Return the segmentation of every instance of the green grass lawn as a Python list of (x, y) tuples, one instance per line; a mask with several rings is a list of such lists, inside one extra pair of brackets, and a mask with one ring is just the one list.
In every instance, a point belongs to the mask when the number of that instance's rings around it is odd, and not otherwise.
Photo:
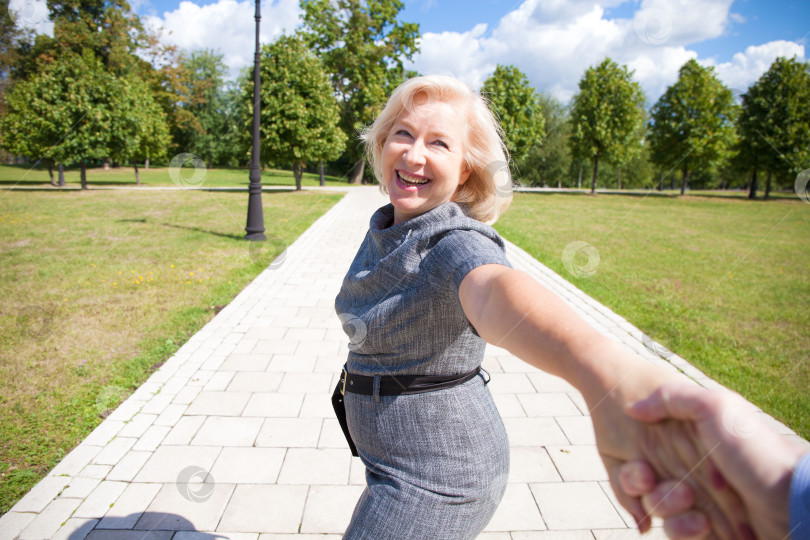
[(0, 191), (0, 331), (0, 487), (0, 513), (4, 513), (116, 406), (238, 293), (315, 220), (342, 196), (324, 192), (266, 192), (262, 195), (267, 241), (260, 245), (243, 240), (247, 205), (247, 193), (191, 191), (5, 191)]
[[(147, 170), (139, 167), (141, 185), (152, 186), (172, 186), (205, 188), (214, 187), (247, 187), (249, 183), (249, 169), (196, 169), (188, 167), (177, 169), (166, 167), (151, 167)], [(36, 167), (17, 165), (0, 165), (0, 187), (16, 186), (21, 187), (31, 187), (50, 186), (50, 179), (47, 169), (41, 165)], [(87, 181), (90, 186), (114, 186), (137, 185), (133, 167), (119, 167), (107, 170), (96, 168), (87, 170)], [(295, 186), (293, 172), (275, 169), (264, 169), (262, 173), (262, 186)], [(80, 187), (80, 173), (78, 168), (72, 168), (65, 172), (66, 187), (72, 188)], [(303, 186), (319, 186), (319, 176), (316, 169), (314, 174), (305, 171), (302, 181)], [(345, 178), (325, 176), (325, 185), (345, 187), (350, 185)], [(59, 180), (54, 170), (55, 180)]]
[[(717, 381), (736, 390), (806, 438), (810, 438), (810, 281), (806, 278), (810, 256), (810, 205), (795, 199), (764, 202), (724, 198), (685, 197), (679, 198), (602, 195), (517, 194), (510, 209), (495, 226), (503, 235)], [(600, 257), (594, 275), (573, 276), (562, 262), (564, 247), (575, 241), (588, 242)], [(572, 269), (588, 270), (588, 253), (582, 250), (573, 260)]]

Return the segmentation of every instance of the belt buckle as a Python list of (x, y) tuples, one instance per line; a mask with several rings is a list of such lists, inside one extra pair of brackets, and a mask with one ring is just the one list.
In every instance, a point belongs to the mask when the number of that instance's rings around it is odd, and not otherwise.
[(343, 373), (342, 380), (341, 395), (345, 395), (346, 384), (348, 376), (347, 369), (346, 371), (345, 365), (342, 370), (342, 375)]

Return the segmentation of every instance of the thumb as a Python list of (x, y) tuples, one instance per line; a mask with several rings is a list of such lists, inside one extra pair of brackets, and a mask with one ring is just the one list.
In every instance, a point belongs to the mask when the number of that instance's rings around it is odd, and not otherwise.
[(705, 414), (710, 396), (710, 392), (696, 384), (685, 382), (668, 382), (656, 389), (651, 395), (646, 398), (628, 405), (625, 410), (629, 416), (637, 420), (647, 422), (655, 422), (667, 419), (673, 419), (689, 421), (699, 421)]

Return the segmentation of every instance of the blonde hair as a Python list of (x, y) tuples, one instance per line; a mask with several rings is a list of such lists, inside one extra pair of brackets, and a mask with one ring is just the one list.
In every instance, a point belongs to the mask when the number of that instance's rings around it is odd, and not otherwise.
[(435, 75), (412, 78), (404, 82), (393, 92), (384, 108), (373, 123), (364, 130), (361, 137), (364, 143), (367, 157), (372, 164), (375, 176), (380, 183), (382, 191), (388, 193), (382, 170), (382, 150), (393, 127), (403, 112), (411, 110), (422, 103), (421, 96), (425, 96), (430, 100), (459, 104), (466, 120), (463, 140), (464, 162), (471, 173), (466, 182), (460, 185), (452, 200), (469, 206), (467, 212), (470, 217), (488, 224), (494, 223), (510, 204), (513, 192), (508, 160), (508, 152), (504, 143), (503, 131), (489, 107), (487, 100), (464, 83), (452, 77)]

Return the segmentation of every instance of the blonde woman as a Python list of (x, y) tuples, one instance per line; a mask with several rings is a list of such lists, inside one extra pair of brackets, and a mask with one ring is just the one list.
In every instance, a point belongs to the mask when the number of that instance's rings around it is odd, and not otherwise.
[[(431, 76), (407, 80), (392, 95), (383, 111), (363, 136), (374, 172), (391, 202), (372, 215), (370, 227), (336, 297), (336, 309), (351, 339), (350, 353), (335, 395), (336, 411), (345, 406), (343, 426), (352, 449), (365, 465), (367, 483), (344, 537), (350, 539), (474, 539), (490, 521), (505, 491), (509, 466), (509, 449), (506, 431), (487, 387), (488, 377), (480, 368), (486, 342), (496, 344), (536, 367), (567, 380), (583, 393), (594, 421), (599, 450), (615, 487), (620, 464), (643, 457), (654, 467), (685, 475), (697, 464), (671, 450), (671, 457), (658, 446), (673, 439), (686, 449), (690, 439), (677, 425), (647, 425), (628, 418), (623, 406), (646, 396), (666, 381), (680, 378), (652, 365), (592, 329), (555, 296), (529, 276), (510, 267), (500, 235), (490, 226), (510, 203), (513, 194), (501, 131), (485, 100), (460, 81), (449, 77)], [(715, 521), (719, 537), (732, 538), (740, 520), (738, 500), (730, 493), (706, 511)], [(638, 501), (619, 492), (618, 497), (644, 530), (650, 521)]]

